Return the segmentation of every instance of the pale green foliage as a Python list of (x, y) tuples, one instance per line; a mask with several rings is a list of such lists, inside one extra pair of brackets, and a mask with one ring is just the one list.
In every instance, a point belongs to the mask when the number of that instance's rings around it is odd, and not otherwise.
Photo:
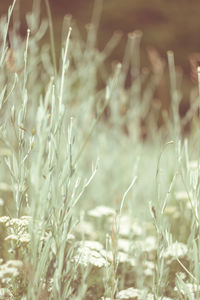
[[(171, 112), (163, 112), (163, 124), (158, 126), (158, 104), (153, 103), (154, 92), (159, 84), (164, 66), (162, 59), (157, 54), (157, 62), (152, 67), (152, 74), (141, 72), (139, 50), (142, 33), (138, 31), (129, 34), (123, 62), (115, 64), (109, 75), (106, 60), (120, 39), (118, 34), (113, 36), (101, 53), (96, 46), (99, 13), (94, 9), (93, 25), (89, 26), (86, 43), (80, 36), (75, 23), (65, 29), (59, 69), (56, 65), (50, 14), (51, 46), (40, 43), (48, 28), (48, 20), (41, 20), (39, 6), (34, 6), (33, 12), (27, 15), (27, 36), (24, 41), (18, 34), (14, 23), (10, 36), (12, 47), (8, 50), (6, 40), (11, 29), (10, 20), (14, 4), (9, 10), (7, 21), (4, 17), (0, 23), (0, 88), (0, 198), (0, 299), (179, 299), (197, 299), (199, 295), (200, 272), (199, 267), (199, 192), (199, 121), (196, 115), (197, 106), (193, 106), (185, 118), (181, 119), (178, 111), (181, 100), (180, 88), (176, 83), (176, 71), (172, 52), (168, 52), (171, 95)], [(186, 140), (182, 133), (183, 123), (189, 120), (191, 124), (190, 134)], [(131, 84), (127, 87), (126, 80), (129, 75)]]

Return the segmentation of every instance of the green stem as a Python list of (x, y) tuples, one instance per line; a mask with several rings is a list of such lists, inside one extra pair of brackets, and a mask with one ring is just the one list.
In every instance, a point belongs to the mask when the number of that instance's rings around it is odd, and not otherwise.
[(50, 39), (51, 47), (51, 51), (52, 57), (54, 68), (54, 76), (57, 77), (57, 69), (56, 58), (55, 43), (54, 38), (53, 25), (51, 12), (49, 4), (49, 1), (47, 0), (45, 0), (46, 10), (47, 8), (47, 14), (49, 22)]

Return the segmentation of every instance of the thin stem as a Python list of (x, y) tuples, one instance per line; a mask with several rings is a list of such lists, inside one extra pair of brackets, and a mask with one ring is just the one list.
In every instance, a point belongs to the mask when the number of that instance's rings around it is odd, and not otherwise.
[(56, 79), (57, 77), (57, 68), (56, 59), (55, 42), (54, 38), (53, 25), (51, 11), (50, 9), (49, 2), (48, 0), (45, 0), (46, 10), (47, 8), (47, 14), (49, 22), (50, 41), (51, 45), (51, 51), (52, 57), (54, 68), (54, 75)]
[(9, 26), (11, 17), (16, 1), (17, 0), (14, 0), (12, 6), (9, 7), (8, 14), (8, 20), (6, 24), (6, 26), (3, 42), (2, 53), (0, 63), (0, 67), (2, 66), (5, 55), (7, 50), (6, 47), (6, 41), (7, 39)]
[(63, 94), (64, 82), (65, 76), (65, 72), (67, 67), (66, 62), (67, 64), (67, 59), (69, 44), (70, 37), (72, 29), (70, 26), (69, 29), (66, 41), (64, 52), (62, 64), (62, 68), (61, 81), (60, 87), (59, 102), (59, 114), (61, 111), (62, 102)]

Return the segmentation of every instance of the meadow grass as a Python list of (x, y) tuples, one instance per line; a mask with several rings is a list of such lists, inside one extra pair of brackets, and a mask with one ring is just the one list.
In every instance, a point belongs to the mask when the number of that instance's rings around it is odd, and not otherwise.
[[(0, 166), (0, 299), (187, 299), (200, 299), (199, 240), (199, 127), (198, 109), (199, 97), (190, 101), (190, 108), (184, 117), (180, 117), (179, 109), (182, 98), (180, 76), (175, 66), (173, 52), (167, 52), (168, 66), (155, 50), (151, 49), (149, 54), (151, 65), (150, 70), (140, 70), (140, 42), (143, 34), (139, 31), (128, 34), (124, 58), (108, 67), (108, 57), (120, 41), (120, 34), (116, 32), (101, 52), (97, 47), (98, 10), (94, 10), (93, 23), (87, 27), (88, 34), (86, 40), (81, 37), (75, 22), (67, 16), (64, 21), (62, 47), (59, 64), (56, 60), (51, 15), (47, 0), (48, 20), (40, 19), (40, 8), (34, 4), (32, 13), (27, 13), (27, 35), (24, 40), (18, 33), (19, 25), (18, 18), (10, 25), (16, 0), (6, 16), (0, 19)], [(161, 99), (155, 99), (167, 71), (169, 75), (169, 84), (165, 82), (170, 92), (170, 106), (163, 109)], [(48, 33), (50, 27), (50, 44), (40, 43), (43, 36)], [(191, 127), (188, 133), (183, 132), (187, 124)]]

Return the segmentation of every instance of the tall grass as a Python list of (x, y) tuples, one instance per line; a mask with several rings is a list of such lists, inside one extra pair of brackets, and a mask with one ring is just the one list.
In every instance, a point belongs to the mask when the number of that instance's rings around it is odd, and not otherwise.
[[(87, 27), (88, 33), (86, 42), (81, 36), (75, 22), (69, 18), (63, 24), (71, 22), (64, 30), (59, 67), (56, 61), (50, 8), (47, 0), (48, 20), (42, 20), (37, 4), (27, 16), (27, 35), (24, 40), (10, 22), (16, 0), (8, 10), (8, 16), (0, 19), (0, 160), (1, 164), (0, 185), (0, 299), (193, 299), (199, 298), (199, 159), (199, 130), (198, 105), (192, 105), (184, 118), (180, 117), (181, 90), (173, 53), (168, 51), (169, 84), (171, 99), (168, 111), (163, 109), (160, 102), (155, 99), (155, 95), (165, 77), (165, 62), (154, 49), (150, 50), (151, 69), (144, 71), (140, 65), (140, 42), (143, 34), (138, 31), (129, 34), (124, 56), (120, 62), (113, 63), (111, 68), (107, 68), (107, 59), (120, 41), (120, 33), (115, 33), (102, 52), (96, 46), (101, 3), (95, 7), (91, 25)], [(51, 45), (40, 42), (50, 27)], [(190, 123), (190, 133), (186, 136), (183, 127)], [(127, 77), (130, 83), (127, 87)]]

